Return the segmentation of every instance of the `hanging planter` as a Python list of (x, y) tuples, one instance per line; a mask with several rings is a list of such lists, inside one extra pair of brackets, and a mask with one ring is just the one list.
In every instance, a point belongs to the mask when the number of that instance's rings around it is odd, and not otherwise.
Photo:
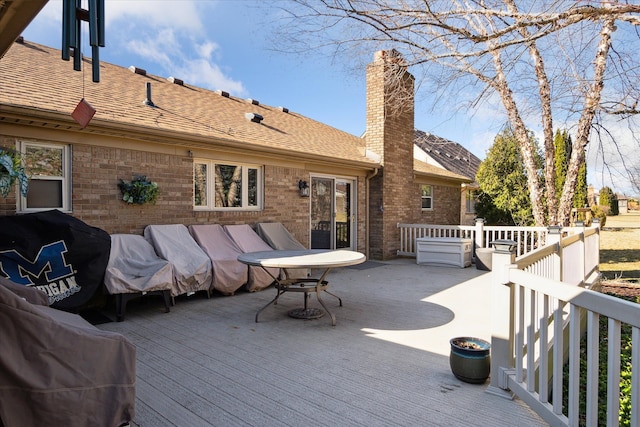
[(6, 148), (0, 148), (0, 194), (5, 199), (9, 194), (17, 180), (19, 184), (20, 192), (23, 197), (27, 195), (29, 179), (23, 166), (22, 157), (20, 153), (14, 150)]
[(128, 182), (121, 180), (118, 186), (122, 194), (122, 200), (130, 204), (141, 204), (150, 203), (155, 204), (157, 200), (159, 190), (156, 182), (152, 182), (145, 176), (141, 175), (136, 177), (133, 181)]
[(489, 376), (490, 372), (490, 343), (482, 339), (470, 337), (458, 337), (450, 340), (451, 351), (450, 354), (450, 367), (455, 377), (465, 382), (477, 384), (481, 384), (485, 382)]

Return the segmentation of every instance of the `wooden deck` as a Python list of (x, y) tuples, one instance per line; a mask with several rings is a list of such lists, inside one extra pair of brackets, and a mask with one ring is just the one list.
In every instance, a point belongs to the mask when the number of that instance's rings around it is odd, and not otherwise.
[[(369, 261), (359, 266), (334, 270), (329, 274), (330, 290), (342, 297), (345, 306), (338, 307), (337, 300), (326, 294), (322, 297), (338, 318), (334, 328), (328, 316), (313, 321), (288, 318), (286, 311), (302, 306), (302, 294), (285, 294), (277, 305), (268, 307), (261, 315), (259, 324), (254, 322), (255, 312), (276, 294), (272, 288), (256, 293), (242, 293), (229, 297), (216, 296), (208, 300), (202, 294), (179, 300), (170, 313), (164, 314), (161, 300), (150, 298), (142, 303), (129, 302), (124, 322), (98, 325), (103, 329), (123, 333), (137, 346), (137, 398), (134, 425), (141, 426), (381, 426), (540, 426), (546, 424), (520, 401), (505, 399), (485, 392), (487, 385), (474, 385), (461, 382), (450, 373), (448, 340), (454, 336), (470, 335), (488, 339), (490, 319), (488, 274), (472, 268), (461, 269), (419, 266), (412, 260), (404, 259), (382, 263)], [(319, 306), (313, 295), (309, 306)]]

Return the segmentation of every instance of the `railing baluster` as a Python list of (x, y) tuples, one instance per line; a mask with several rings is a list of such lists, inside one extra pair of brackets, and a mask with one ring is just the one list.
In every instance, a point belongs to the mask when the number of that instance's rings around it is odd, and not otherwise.
[[(553, 390), (563, 390), (563, 380), (562, 375), (556, 375), (556, 373), (561, 372), (560, 367), (564, 365), (563, 349), (564, 345), (563, 332), (563, 310), (565, 302), (558, 300), (554, 314), (553, 323), (554, 327), (553, 350), (553, 362), (554, 366), (553, 385)], [(557, 415), (562, 415), (562, 406), (563, 396), (562, 392), (553, 393), (553, 412)]]
[(569, 366), (568, 417), (570, 421), (570, 426), (578, 427), (579, 413), (579, 405), (580, 401), (579, 394), (580, 368), (580, 308), (570, 303), (569, 348)]
[(524, 309), (525, 305), (524, 298), (524, 289), (520, 286), (515, 286), (515, 313), (517, 320), (515, 338), (515, 354), (516, 382), (522, 383), (524, 378), (523, 365), (524, 331)]
[(535, 317), (536, 313), (535, 307), (537, 294), (534, 290), (529, 290), (529, 320), (527, 328), (527, 390), (532, 393), (535, 392), (535, 380), (534, 376), (535, 368), (535, 337), (536, 333), (535, 326), (537, 322)]
[(632, 407), (631, 418), (631, 426), (636, 426), (640, 425), (640, 328), (632, 327), (632, 367), (631, 371), (632, 373), (632, 392), (631, 403)]
[(548, 344), (549, 340), (548, 333), (549, 326), (548, 322), (549, 316), (549, 296), (543, 293), (543, 304), (542, 311), (539, 316), (540, 344), (539, 375), (539, 391), (540, 401), (544, 403), (548, 403), (549, 389), (549, 349)]
[(586, 400), (586, 424), (590, 426), (598, 424), (598, 405), (599, 371), (599, 314), (589, 310), (587, 320), (587, 380), (586, 389), (587, 393)]
[(619, 420), (618, 416), (619, 412), (620, 355), (621, 321), (609, 317), (608, 322), (608, 327), (607, 376), (607, 427), (615, 427), (619, 426)]

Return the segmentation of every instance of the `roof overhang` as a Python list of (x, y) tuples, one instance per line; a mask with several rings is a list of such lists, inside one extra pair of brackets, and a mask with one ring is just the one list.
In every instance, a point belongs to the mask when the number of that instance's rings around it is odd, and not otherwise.
[(437, 167), (416, 159), (414, 159), (414, 176), (417, 181), (429, 181), (429, 183), (436, 181), (439, 183), (459, 185), (472, 183), (474, 181), (467, 177), (447, 170), (443, 168)]
[(5, 54), (14, 42), (45, 5), (48, 3), (48, 0), (0, 0), (0, 59)]

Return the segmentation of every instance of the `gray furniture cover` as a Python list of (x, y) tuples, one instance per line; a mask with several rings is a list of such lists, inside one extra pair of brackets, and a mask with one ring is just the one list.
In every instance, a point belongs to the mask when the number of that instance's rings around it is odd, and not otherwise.
[(47, 296), (36, 288), (18, 285), (0, 277), (0, 423), (7, 427), (19, 426), (24, 427), (57, 426), (74, 427), (97, 426), (118, 426), (131, 421), (134, 415), (136, 375), (135, 367), (136, 347), (120, 334), (97, 329), (79, 316), (49, 307)]
[(308, 249), (298, 241), (286, 228), (282, 223), (276, 222), (271, 223), (260, 223), (256, 224), (256, 231), (259, 236), (274, 249), (279, 250), (303, 250)]
[(142, 235), (126, 234), (112, 234), (111, 239), (111, 247), (109, 259), (105, 273), (104, 284), (110, 294), (116, 296), (116, 309), (118, 320), (123, 320), (126, 303), (131, 297), (147, 294), (160, 293), (165, 297), (166, 310), (169, 311), (169, 304), (173, 282), (173, 268), (170, 262), (159, 257), (151, 244)]
[[(256, 224), (256, 231), (259, 236), (275, 250), (303, 250), (308, 249), (298, 241), (286, 228), (282, 223), (276, 222), (271, 223), (260, 223)], [(310, 269), (284, 269), (287, 278), (293, 277), (298, 278), (308, 277), (310, 274)]]
[[(224, 229), (242, 251), (243, 253), (261, 251), (273, 250), (250, 226), (246, 224), (240, 225), (225, 225)], [(251, 292), (261, 290), (270, 286), (274, 281), (273, 276), (278, 277), (280, 273), (280, 269), (276, 268), (267, 268), (271, 275), (261, 267), (250, 266), (249, 273), (246, 289)]]
[(238, 255), (244, 253), (219, 224), (204, 224), (202, 225), (193, 225), (189, 226), (189, 231), (198, 244), (211, 259), (213, 271), (213, 289), (225, 295), (233, 295), (236, 291), (247, 283), (248, 279), (248, 270), (247, 266), (237, 260)]
[(204, 290), (209, 294), (212, 282), (212, 266), (209, 258), (191, 236), (186, 226), (179, 224), (171, 224), (167, 225), (149, 225), (144, 230), (144, 236), (153, 246), (158, 255), (172, 264), (174, 276), (174, 282), (172, 290), (172, 297), (187, 293), (191, 293)]

